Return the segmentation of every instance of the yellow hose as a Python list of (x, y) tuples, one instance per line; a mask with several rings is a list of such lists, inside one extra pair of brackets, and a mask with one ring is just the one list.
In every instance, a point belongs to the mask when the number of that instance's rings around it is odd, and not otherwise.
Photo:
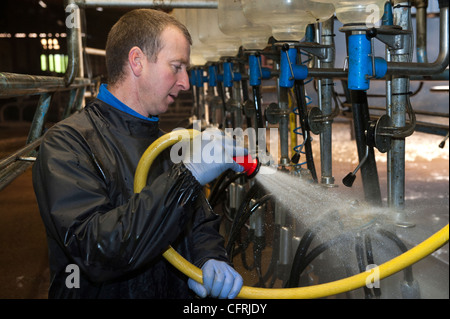
[[(237, 298), (254, 299), (303, 299), (320, 298), (330, 296), (360, 288), (373, 281), (372, 279), (380, 280), (394, 274), (419, 261), (435, 251), (448, 242), (449, 238), (449, 225), (447, 225), (430, 237), (410, 250), (372, 270), (339, 280), (323, 284), (313, 286), (293, 288), (260, 288), (243, 286)], [(176, 143), (184, 138), (191, 138), (200, 132), (193, 130), (183, 130), (172, 132), (164, 135), (151, 144), (141, 158), (136, 171), (134, 190), (138, 194), (146, 184), (147, 176), (151, 165), (156, 157), (166, 148)], [(193, 265), (176, 252), (171, 246), (162, 254), (171, 264), (187, 276), (202, 284), (202, 270)]]
[(135, 173), (134, 188), (134, 193), (139, 193), (146, 184), (149, 170), (154, 160), (162, 151), (180, 141), (184, 139), (191, 139), (201, 133), (197, 130), (189, 129), (182, 129), (180, 130), (173, 131), (162, 136), (153, 142), (147, 149), (141, 157), (139, 162)]
[[(296, 113), (291, 112), (289, 115), (290, 131), (290, 148), (291, 152), (290, 157), (291, 159), (294, 153), (295, 153), (295, 149), (297, 145), (297, 135), (295, 132), (295, 130), (297, 126), (297, 118), (295, 114)], [(291, 108), (293, 103), (292, 102), (291, 94), (288, 94), (288, 106), (290, 110)], [(293, 92), (288, 92), (291, 93)]]

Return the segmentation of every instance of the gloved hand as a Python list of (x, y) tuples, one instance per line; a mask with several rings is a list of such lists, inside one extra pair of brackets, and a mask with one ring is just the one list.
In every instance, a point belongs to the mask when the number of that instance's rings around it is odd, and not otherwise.
[(184, 155), (182, 161), (202, 186), (212, 181), (225, 171), (231, 169), (237, 172), (242, 172), (245, 168), (238, 164), (233, 160), (233, 156), (248, 154), (248, 150), (242, 147), (237, 147), (232, 137), (226, 135), (218, 129), (214, 128), (211, 128), (204, 131), (193, 139), (191, 151)]
[(239, 293), (243, 285), (243, 279), (233, 268), (226, 263), (218, 260), (210, 259), (202, 266), (203, 278), (203, 285), (198, 283), (192, 279), (188, 279), (188, 285), (199, 297), (204, 298), (209, 295), (216, 298), (225, 299), (234, 299)]

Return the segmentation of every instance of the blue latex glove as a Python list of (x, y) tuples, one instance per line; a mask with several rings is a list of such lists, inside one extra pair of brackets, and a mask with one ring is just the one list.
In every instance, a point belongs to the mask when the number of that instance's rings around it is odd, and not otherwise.
[(203, 285), (191, 279), (188, 280), (188, 285), (199, 297), (204, 298), (209, 295), (214, 298), (227, 299), (234, 299), (239, 293), (243, 285), (243, 279), (233, 268), (226, 263), (218, 260), (210, 259), (202, 266), (203, 278)]
[(226, 135), (218, 129), (214, 128), (211, 128), (204, 131), (193, 139), (192, 144), (193, 146), (190, 152), (186, 152), (182, 160), (184, 164), (191, 172), (201, 185), (204, 185), (212, 181), (225, 171), (231, 169), (237, 172), (242, 172), (244, 167), (236, 163), (233, 159), (234, 156), (248, 154), (248, 150), (242, 147), (236, 146), (235, 140), (231, 137)]

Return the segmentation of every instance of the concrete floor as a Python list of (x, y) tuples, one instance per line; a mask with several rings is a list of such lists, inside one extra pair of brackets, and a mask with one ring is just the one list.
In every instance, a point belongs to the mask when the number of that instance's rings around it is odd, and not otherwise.
[[(45, 231), (38, 212), (31, 181), (31, 171), (30, 169), (0, 192), (0, 299), (43, 299), (47, 297), (48, 278), (49, 280)], [(407, 169), (406, 180), (406, 206), (411, 213), (409, 218), (417, 225), (414, 229), (404, 230), (403, 238), (411, 245), (417, 244), (448, 223), (449, 217), (449, 151), (448, 142), (444, 149), (437, 148), (441, 137), (417, 133), (408, 138), (406, 164)], [(425, 297), (434, 298), (448, 298), (448, 243), (431, 257), (417, 264), (416, 271), (423, 274), (422, 276), (432, 292)], [(342, 178), (356, 166), (357, 158), (355, 154), (354, 142), (350, 140), (348, 128), (345, 124), (337, 124), (334, 131), (333, 154), (335, 162), (334, 171), (336, 183), (341, 183)], [(15, 129), (0, 127), (0, 157), (7, 155), (11, 147), (24, 142), (26, 127), (20, 127)], [(386, 194), (385, 184), (386, 179), (384, 154), (377, 154), (382, 194)], [(358, 177), (352, 191), (358, 191)], [(243, 274), (251, 280), (251, 274)], [(252, 284), (255, 282), (247, 282), (244, 284)]]
[(46, 298), (49, 279), (45, 230), (40, 217), (31, 182), (31, 168), (0, 192), (1, 221), (0, 226), (0, 240), (1, 244), (0, 255), (0, 298)]

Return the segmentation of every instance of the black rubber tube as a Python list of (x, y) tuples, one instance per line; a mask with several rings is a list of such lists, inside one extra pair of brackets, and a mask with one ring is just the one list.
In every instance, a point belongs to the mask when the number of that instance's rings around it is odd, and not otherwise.
[(301, 127), (304, 140), (305, 154), (306, 155), (307, 167), (311, 173), (312, 178), (316, 183), (318, 180), (314, 162), (310, 135), (311, 135), (309, 128), (307, 125), (307, 114), (306, 99), (304, 91), (304, 82), (299, 80), (294, 82), (295, 93), (297, 101), (299, 121)]
[[(366, 153), (366, 138), (365, 133), (369, 127), (369, 120), (370, 120), (368, 107), (367, 94), (365, 91), (361, 91), (351, 90), (352, 110), (354, 128), (355, 138), (357, 146), (359, 161), (362, 161)], [(360, 169), (365, 197), (367, 201), (376, 206), (381, 206), (382, 202), (381, 193), (377, 169), (373, 147), (369, 147), (369, 151), (368, 156), (364, 163)]]

